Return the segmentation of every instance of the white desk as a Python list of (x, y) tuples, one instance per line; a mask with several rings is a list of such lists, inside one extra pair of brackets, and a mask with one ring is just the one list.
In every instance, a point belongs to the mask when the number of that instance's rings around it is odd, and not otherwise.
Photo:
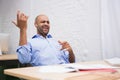
[[(8, 69), (4, 70), (4, 74), (10, 75), (13, 76), (22, 78), (30, 80), (80, 80), (77, 78), (73, 78), (76, 77), (83, 75), (83, 76), (87, 74), (90, 74), (90, 72), (78, 72), (64, 73), (42, 73), (38, 71), (40, 68), (41, 67), (28, 67), (24, 68), (20, 68), (12, 69)], [(106, 63), (102, 61), (103, 62), (99, 61), (95, 61), (97, 62), (83, 62), (85, 63), (81, 62), (80, 64), (96, 64), (97, 63), (106, 64)], [(89, 77), (86, 79), (84, 80), (91, 80), (93, 79), (89, 79)], [(119, 74), (120, 72), (120, 70), (118, 69)], [(106, 74), (112, 74), (110, 73), (106, 72), (108, 73)], [(99, 79), (95, 79), (93, 80), (97, 80)], [(118, 80), (120, 79), (115, 79)]]

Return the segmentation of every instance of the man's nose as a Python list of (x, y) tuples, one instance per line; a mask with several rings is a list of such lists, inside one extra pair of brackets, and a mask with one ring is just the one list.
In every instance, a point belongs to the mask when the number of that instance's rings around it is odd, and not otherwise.
[(44, 22), (45, 25), (49, 25), (47, 21)]

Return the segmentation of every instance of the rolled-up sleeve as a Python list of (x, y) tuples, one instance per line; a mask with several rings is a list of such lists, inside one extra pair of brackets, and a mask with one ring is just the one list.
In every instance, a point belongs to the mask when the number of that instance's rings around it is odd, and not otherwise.
[(32, 51), (31, 48), (30, 43), (25, 44), (27, 45), (20, 46), (18, 47), (16, 53), (17, 51), (19, 61), (22, 63), (30, 63), (31, 59), (31, 54), (32, 56), (31, 51)]
[(64, 60), (65, 61), (67, 62), (65, 63), (70, 63), (69, 60), (69, 52), (66, 50), (62, 50), (62, 57)]

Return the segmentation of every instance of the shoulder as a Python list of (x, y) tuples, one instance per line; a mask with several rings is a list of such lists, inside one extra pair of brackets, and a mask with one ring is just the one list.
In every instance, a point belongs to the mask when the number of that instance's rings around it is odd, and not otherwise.
[(27, 39), (28, 44), (29, 43), (32, 43), (36, 42), (37, 38), (38, 40), (38, 35), (37, 34), (35, 35), (31, 38)]

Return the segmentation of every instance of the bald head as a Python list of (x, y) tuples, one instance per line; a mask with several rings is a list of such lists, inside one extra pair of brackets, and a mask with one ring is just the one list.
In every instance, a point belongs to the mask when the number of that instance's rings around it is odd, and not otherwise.
[(37, 23), (42, 19), (48, 19), (49, 21), (49, 19), (46, 15), (42, 14), (38, 15), (35, 19), (35, 23)]

